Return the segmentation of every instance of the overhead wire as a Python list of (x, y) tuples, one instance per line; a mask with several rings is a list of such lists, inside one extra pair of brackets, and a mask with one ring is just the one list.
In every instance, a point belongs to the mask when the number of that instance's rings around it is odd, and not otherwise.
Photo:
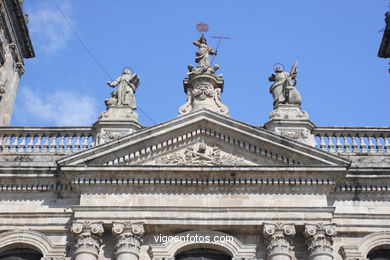
[[(99, 61), (96, 57), (84, 42), (78, 34), (77, 32), (67, 17), (60, 7), (57, 2), (57, 0), (53, 1), (57, 9), (61, 15), (67, 25), (89, 55), (98, 66), (111, 81), (113, 81), (113, 78)], [(153, 124), (157, 124), (145, 111), (144, 112), (138, 104), (137, 106), (137, 110), (140, 110)]]

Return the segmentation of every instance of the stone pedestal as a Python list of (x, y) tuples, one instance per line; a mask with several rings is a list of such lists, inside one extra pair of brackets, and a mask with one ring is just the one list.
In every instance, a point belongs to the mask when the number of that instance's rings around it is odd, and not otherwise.
[(76, 260), (97, 260), (99, 253), (101, 242), (100, 236), (104, 233), (104, 229), (101, 222), (96, 223), (84, 222), (74, 222), (71, 228), (72, 232), (76, 235), (76, 240), (74, 258)]
[(315, 137), (312, 133), (315, 126), (309, 119), (309, 116), (307, 112), (303, 111), (299, 105), (291, 104), (280, 104), (275, 106), (273, 111), (269, 114), (269, 121), (263, 126), (267, 129), (275, 133), (286, 137), (312, 146), (316, 145), (315, 141)]
[(336, 234), (335, 225), (325, 225), (320, 223), (315, 225), (309, 224), (305, 224), (305, 237), (307, 238), (306, 242), (308, 250), (308, 260), (333, 260), (333, 250), (332, 246), (333, 242), (333, 238)]
[(121, 223), (116, 221), (113, 225), (112, 232), (116, 237), (115, 252), (115, 256), (116, 260), (139, 260), (139, 254), (142, 243), (142, 238), (145, 232), (144, 229), (144, 225), (141, 223), (133, 223), (127, 222)]
[(182, 115), (202, 109), (206, 109), (217, 112), (224, 115), (229, 116), (229, 111), (228, 107), (221, 103), (221, 96), (223, 89), (224, 80), (222, 79), (222, 75), (218, 75), (213, 74), (213, 70), (210, 69), (203, 72), (199, 70), (189, 74), (191, 75), (187, 78), (185, 78), (183, 82), (184, 86), (184, 90), (187, 96), (187, 101), (184, 105), (179, 108), (179, 115)]
[(290, 260), (294, 259), (293, 245), (292, 238), (296, 234), (294, 225), (277, 223), (278, 224), (264, 224), (263, 230), (263, 234), (266, 239), (266, 245), (268, 260)]
[(94, 131), (94, 135), (95, 145), (99, 145), (116, 139), (126, 135), (128, 135), (142, 128), (138, 121), (138, 114), (128, 106), (116, 106), (107, 104), (107, 111), (101, 113), (98, 121), (94, 123), (93, 127)]
[(102, 121), (100, 120), (93, 124), (95, 145), (99, 145), (119, 138), (123, 136), (131, 134), (138, 130), (142, 128), (142, 127), (139, 123), (135, 121), (130, 121), (122, 120), (114, 121), (108, 120)]

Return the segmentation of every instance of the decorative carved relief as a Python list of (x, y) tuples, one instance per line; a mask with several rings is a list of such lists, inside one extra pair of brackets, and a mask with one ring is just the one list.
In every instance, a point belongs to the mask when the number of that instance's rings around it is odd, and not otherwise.
[(200, 100), (204, 100), (207, 98), (213, 98), (214, 96), (214, 90), (213, 86), (209, 83), (200, 83), (198, 84), (197, 84), (190, 90), (194, 98), (199, 98)]
[(201, 143), (188, 147), (184, 151), (180, 151), (164, 157), (158, 159), (153, 163), (156, 165), (211, 165), (209, 166), (218, 165), (234, 166), (239, 165), (247, 165), (243, 159), (222, 151), (218, 146), (208, 146), (202, 141)]
[(309, 138), (310, 134), (309, 130), (308, 130), (304, 128), (295, 128), (297, 129), (291, 128), (284, 128), (286, 129), (277, 128), (277, 129), (276, 133), (293, 140), (300, 141), (302, 142), (305, 139)]
[(304, 233), (306, 238), (307, 238), (306, 242), (310, 257), (314, 256), (318, 254), (325, 254), (332, 255), (333, 251), (332, 245), (333, 243), (333, 238), (336, 234), (335, 224), (326, 225), (322, 223), (316, 224), (306, 224)]
[(269, 257), (276, 254), (285, 254), (291, 257), (293, 256), (293, 250), (294, 248), (292, 238), (296, 233), (294, 225), (288, 224), (276, 223), (278, 224), (264, 224), (263, 229), (263, 234), (267, 240), (266, 245), (267, 252)]
[(76, 236), (75, 250), (76, 249), (75, 255), (82, 253), (86, 253), (93, 254), (96, 256), (98, 255), (101, 243), (100, 236), (104, 233), (104, 229), (102, 223), (102, 222), (93, 223), (87, 221), (83, 222), (74, 222), (71, 228), (71, 230)]
[(99, 133), (96, 136), (96, 144), (102, 144), (119, 138), (131, 133), (127, 130), (113, 130), (101, 129)]
[(142, 238), (145, 233), (144, 227), (143, 223), (133, 223), (129, 222), (119, 223), (115, 222), (114, 221), (112, 231), (115, 236), (116, 234), (115, 255), (126, 253), (138, 255), (142, 244)]

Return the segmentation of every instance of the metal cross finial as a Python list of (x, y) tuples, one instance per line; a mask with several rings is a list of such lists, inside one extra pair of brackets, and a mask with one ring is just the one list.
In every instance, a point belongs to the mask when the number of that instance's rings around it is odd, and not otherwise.
[[(217, 47), (216, 48), (216, 52), (218, 51), (221, 41), (221, 40), (225, 40), (225, 39), (227, 40), (232, 38), (228, 37), (224, 37), (222, 33), (220, 36), (212, 36), (210, 37), (218, 39)], [(215, 57), (216, 56), (213, 56), (211, 62), (211, 64), (213, 64)]]

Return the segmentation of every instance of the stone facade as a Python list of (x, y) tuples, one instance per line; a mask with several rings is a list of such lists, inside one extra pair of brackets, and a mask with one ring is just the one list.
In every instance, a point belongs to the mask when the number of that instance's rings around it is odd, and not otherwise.
[(29, 35), (27, 24), (27, 17), (22, 10), (22, 5), (20, 0), (1, 0), (0, 3), (0, 81), (0, 110), (1, 114), (0, 121), (0, 126), (6, 126), (10, 124), (13, 109), (18, 89), (19, 81), (20, 77), (24, 74), (24, 58), (32, 58), (35, 56)]
[[(198, 67), (189, 66), (189, 76), (183, 81), (188, 103), (179, 109), (179, 117), (151, 127), (142, 127), (135, 117), (127, 117), (126, 113), (135, 111), (135, 86), (132, 92), (122, 85), (124, 93), (113, 95), (106, 109), (119, 112), (113, 116), (101, 116), (92, 127), (0, 127), (0, 257), (19, 248), (34, 250), (45, 259), (108, 260), (165, 260), (180, 259), (183, 253), (202, 249), (220, 253), (234, 260), (268, 259), (273, 260), (353, 260), (376, 259), (371, 257), (376, 250), (389, 250), (390, 243), (390, 127), (320, 127), (309, 121), (309, 115), (301, 109), (300, 102), (282, 101), (275, 105), (265, 126), (253, 126), (228, 117), (228, 110), (221, 102), (223, 82), (221, 75), (215, 75), (216, 66), (211, 67), (208, 59), (201, 60), (197, 54)], [(119, 104), (119, 97), (128, 91), (132, 96), (127, 100)], [(196, 43), (211, 53), (204, 39)]]

